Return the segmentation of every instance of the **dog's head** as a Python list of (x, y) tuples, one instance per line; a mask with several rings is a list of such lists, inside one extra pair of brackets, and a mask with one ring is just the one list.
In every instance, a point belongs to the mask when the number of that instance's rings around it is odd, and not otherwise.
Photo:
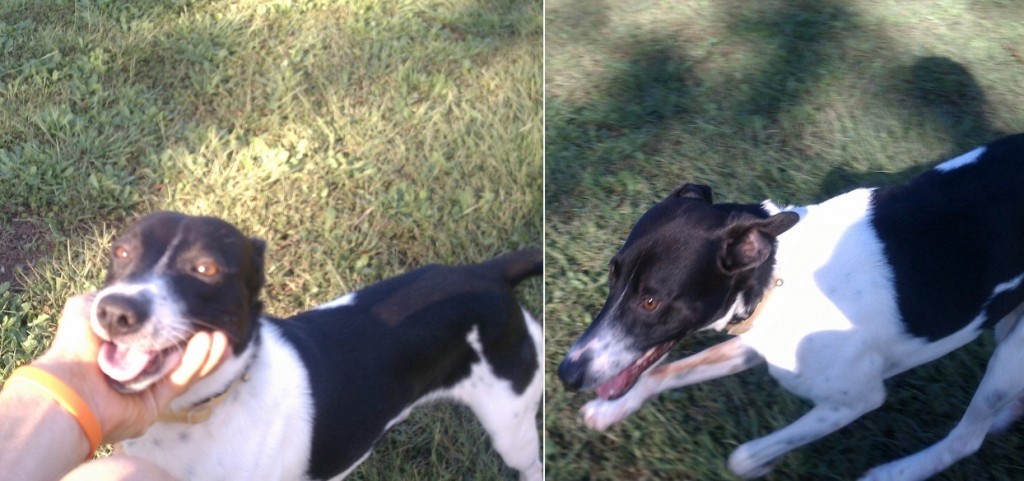
[(245, 236), (226, 221), (209, 217), (196, 217), (170, 212), (156, 212), (138, 220), (112, 245), (105, 286), (94, 298), (91, 316), (92, 329), (103, 340), (98, 361), (100, 367), (116, 388), (124, 392), (140, 391), (166, 375), (179, 364), (184, 346), (192, 335), (199, 330), (222, 331), (228, 339), (234, 355), (239, 354), (250, 341), (263, 308), (258, 296), (263, 283), (263, 241)]
[(559, 376), (570, 389), (596, 389), (599, 398), (616, 398), (626, 393), (642, 373), (663, 357), (676, 342), (693, 331), (712, 326), (722, 326), (733, 318), (749, 315), (771, 281), (776, 237), (796, 224), (800, 217), (791, 211), (769, 215), (760, 205), (713, 204), (710, 187), (686, 183), (645, 213), (634, 226), (626, 241), (609, 264), (609, 295), (602, 309), (580, 338), (573, 345), (559, 368)]

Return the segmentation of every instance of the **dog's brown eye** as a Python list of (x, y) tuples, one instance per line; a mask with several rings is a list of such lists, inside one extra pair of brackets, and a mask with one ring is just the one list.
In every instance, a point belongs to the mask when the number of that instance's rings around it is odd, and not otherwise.
[(124, 259), (128, 258), (130, 253), (125, 247), (121, 246), (116, 246), (113, 251), (114, 257), (120, 259)]
[(645, 296), (641, 303), (641, 307), (645, 310), (649, 312), (656, 310), (660, 305), (660, 301), (652, 296)]
[(193, 270), (197, 273), (204, 276), (209, 277), (213, 276), (219, 273), (219, 269), (218, 265), (214, 262), (210, 261), (206, 261), (198, 263), (194, 266)]

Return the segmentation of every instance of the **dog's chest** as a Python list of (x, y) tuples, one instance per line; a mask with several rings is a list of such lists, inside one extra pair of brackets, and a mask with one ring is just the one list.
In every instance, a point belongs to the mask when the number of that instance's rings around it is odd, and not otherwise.
[(977, 337), (983, 318), (962, 323), (956, 331), (940, 339), (931, 340), (912, 334), (901, 312), (895, 287), (897, 280), (886, 252), (887, 247), (872, 225), (872, 190), (860, 189), (803, 209), (801, 223), (779, 237), (776, 274), (784, 283), (772, 293), (771, 299), (749, 332), (743, 334), (744, 341), (765, 357), (772, 373), (786, 388), (798, 394), (808, 394), (821, 388), (823, 381), (833, 375), (835, 365), (860, 366), (867, 372), (878, 372), (885, 378), (935, 358)]
[(260, 349), (249, 371), (249, 380), (238, 384), (204, 422), (193, 424), (178, 422), (158, 422), (144, 436), (123, 443), (125, 452), (154, 462), (180, 480), (295, 479), (305, 479), (309, 460), (313, 414), (307, 378), (297, 355), (278, 335), (275, 328), (263, 323)]
[(898, 310), (892, 288), (892, 272), (887, 268), (883, 246), (870, 225), (870, 190), (857, 190), (818, 205), (802, 208), (800, 223), (780, 237), (776, 259), (776, 274), (783, 283), (774, 290), (767, 304), (749, 332), (742, 335), (745, 342), (765, 357), (774, 376), (788, 389), (799, 394), (815, 389), (823, 374), (841, 358), (859, 352), (864, 344), (892, 341), (903, 337)]
[(856, 190), (821, 204), (800, 209), (801, 222), (779, 237), (775, 274), (780, 280), (781, 286), (773, 290), (770, 300), (748, 338), (769, 354), (776, 345), (780, 351), (791, 352), (791, 346), (777, 346), (781, 342), (800, 342), (814, 332), (833, 330), (847, 330), (856, 325), (862, 325), (869, 320), (881, 320), (876, 328), (883, 329), (897, 319), (898, 314), (892, 292), (892, 275), (886, 264), (882, 245), (868, 222), (870, 190)]

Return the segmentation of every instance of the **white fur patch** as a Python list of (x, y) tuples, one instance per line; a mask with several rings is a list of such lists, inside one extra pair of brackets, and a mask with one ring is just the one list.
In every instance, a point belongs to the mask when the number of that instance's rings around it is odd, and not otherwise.
[(938, 165), (933, 169), (943, 172), (948, 172), (973, 163), (986, 151), (986, 147), (982, 146)]
[(827, 360), (831, 355), (827, 345), (834, 335), (845, 332), (870, 337), (899, 335), (902, 330), (896, 300), (893, 294), (893, 275), (886, 263), (882, 245), (870, 224), (869, 213), (870, 189), (859, 189), (822, 203), (798, 209), (801, 219), (793, 228), (779, 236), (775, 276), (785, 280), (784, 285), (774, 290), (771, 299), (749, 331), (743, 335), (746, 342), (765, 357), (770, 366), (790, 374), (783, 377), (801, 377), (807, 382), (812, 382), (800, 373), (809, 369), (817, 372), (831, 363), (815, 361), (805, 366), (800, 365), (800, 359), (809, 360), (817, 358), (808, 355), (812, 350)]
[[(156, 423), (144, 436), (123, 442), (126, 452), (152, 461), (178, 479), (306, 479), (312, 435), (312, 402), (307, 375), (298, 355), (272, 324), (262, 322), (259, 348), (248, 371), (249, 381), (241, 381), (205, 422), (193, 425), (178, 423)], [(232, 360), (219, 368), (216, 377), (233, 379), (242, 375), (241, 364)], [(182, 398), (192, 398), (210, 394), (207, 379), (192, 387)]]
[(356, 303), (356, 293), (352, 292), (344, 295), (338, 298), (316, 307), (314, 309), (320, 310), (325, 309), (329, 309), (337, 307), (353, 305)]

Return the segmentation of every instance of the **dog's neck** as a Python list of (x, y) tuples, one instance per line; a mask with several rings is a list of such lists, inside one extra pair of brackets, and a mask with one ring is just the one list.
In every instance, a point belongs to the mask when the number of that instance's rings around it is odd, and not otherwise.
[(725, 330), (732, 335), (738, 335), (748, 331), (752, 327), (754, 322), (760, 315), (765, 307), (769, 302), (775, 289), (784, 285), (784, 280), (779, 277), (773, 277), (772, 282), (768, 285), (756, 307), (746, 316), (737, 315), (725, 326)]
[(235, 388), (249, 380), (250, 375), (249, 371), (256, 359), (260, 344), (259, 329), (257, 328), (247, 347), (237, 356), (233, 355), (207, 377), (197, 382), (184, 393), (173, 401), (167, 410), (163, 411), (158, 417), (158, 422), (198, 424), (207, 420), (218, 406), (231, 395)]

